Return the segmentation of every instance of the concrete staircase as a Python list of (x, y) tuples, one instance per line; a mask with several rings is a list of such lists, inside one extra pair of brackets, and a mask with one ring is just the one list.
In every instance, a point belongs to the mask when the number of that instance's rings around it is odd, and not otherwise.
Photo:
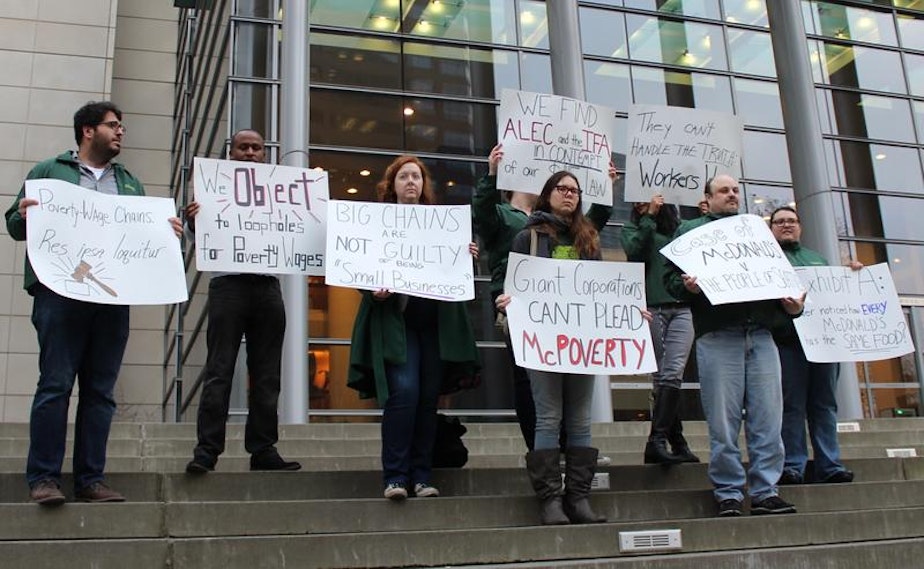
[[(182, 473), (195, 441), (192, 424), (117, 424), (110, 440), (109, 481), (130, 499), (127, 503), (98, 505), (69, 503), (53, 510), (28, 504), (22, 473), (28, 441), (27, 425), (0, 424), (0, 564), (1, 568), (200, 569), (348, 567), (578, 567), (681, 568), (706, 562), (710, 569), (924, 567), (924, 458), (887, 458), (887, 449), (914, 449), (924, 455), (924, 420), (914, 419), (859, 421), (860, 431), (840, 434), (843, 452), (858, 481), (848, 485), (816, 484), (783, 488), (783, 496), (797, 505), (800, 514), (717, 519), (704, 465), (648, 466), (640, 464), (648, 423), (595, 424), (594, 442), (612, 461), (593, 496), (594, 506), (612, 521), (603, 525), (538, 527), (537, 510), (522, 464), (523, 445), (514, 424), (469, 424), (465, 441), (472, 455), (465, 469), (437, 471), (433, 480), (443, 497), (392, 503), (381, 498), (378, 424), (318, 424), (283, 427), (279, 446), (283, 456), (300, 459), (306, 469), (300, 472), (249, 473), (240, 425), (229, 426), (229, 443), (215, 473), (194, 477)], [(704, 424), (691, 422), (686, 427), (694, 450), (704, 458), (708, 455)], [(683, 546), (674, 552), (659, 549), (669, 530), (679, 530)], [(620, 532), (647, 532), (629, 541), (642, 550), (621, 550)]]

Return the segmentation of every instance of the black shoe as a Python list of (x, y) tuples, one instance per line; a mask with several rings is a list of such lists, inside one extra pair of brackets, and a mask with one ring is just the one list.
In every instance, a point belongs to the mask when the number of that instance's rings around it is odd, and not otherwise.
[(742, 515), (743, 506), (742, 501), (734, 499), (725, 499), (720, 502), (718, 506), (718, 517), (737, 517)]
[(796, 509), (794, 505), (786, 502), (778, 496), (772, 496), (758, 502), (752, 500), (750, 513), (751, 515), (780, 514), (795, 513)]
[(192, 474), (203, 474), (214, 471), (214, 463), (208, 463), (202, 459), (198, 458), (194, 458), (186, 465), (185, 472)]
[(854, 479), (854, 473), (849, 470), (842, 470), (838, 471), (821, 481), (821, 483), (851, 483)]
[(44, 479), (37, 482), (30, 487), (30, 500), (34, 503), (44, 506), (56, 506), (65, 503), (66, 499), (60, 488), (59, 483), (52, 479)]
[(778, 485), (799, 485), (804, 483), (803, 477), (796, 473), (796, 472), (784, 470), (778, 482)]
[(296, 461), (286, 461), (277, 453), (271, 453), (259, 456), (251, 456), (250, 467), (250, 471), (296, 471), (301, 469), (301, 464)]
[(666, 438), (657, 438), (655, 439), (650, 439), (646, 444), (644, 451), (644, 464), (655, 464), (670, 465), (677, 464), (681, 461), (668, 450)]

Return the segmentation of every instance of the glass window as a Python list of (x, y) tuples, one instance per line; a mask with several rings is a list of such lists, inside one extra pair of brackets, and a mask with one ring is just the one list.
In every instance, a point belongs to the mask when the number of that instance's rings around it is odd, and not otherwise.
[(891, 12), (878, 11), (846, 6), (829, 2), (812, 2), (813, 8), (817, 25), (817, 33), (830, 38), (868, 42), (883, 45), (897, 45), (896, 35)]
[(315, 0), (310, 3), (310, 20), (312, 26), (325, 25), (389, 32), (398, 32), (401, 19), (401, 3), (396, 1), (388, 2), (371, 2), (367, 0)]
[(743, 139), (744, 157), (744, 174), (746, 178), (751, 179), (791, 183), (790, 169), (786, 143), (784, 135), (749, 131), (745, 130)]
[(772, 212), (777, 208), (783, 206), (794, 206), (793, 190), (789, 187), (770, 186), (750, 183), (742, 184), (745, 198), (745, 211), (750, 214), (759, 215), (768, 221)]
[(239, 77), (250, 77), (272, 79), (276, 78), (276, 71), (273, 63), (276, 55), (275, 26), (268, 24), (258, 24), (246, 22), (234, 22), (236, 35), (234, 65), (232, 74)]
[(515, 53), (474, 48), (416, 43), (406, 43), (404, 47), (404, 88), (410, 91), (485, 98), (499, 98), (502, 88), (518, 88), (517, 58)]
[(901, 39), (901, 43), (904, 48), (919, 50), (924, 51), (924, 19), (904, 14), (897, 14), (898, 24)]
[(733, 70), (740, 73), (770, 77), (776, 77), (776, 72), (771, 40), (769, 33), (757, 32), (733, 29), (729, 29), (728, 36), (730, 56)]
[(229, 81), (231, 96), (231, 113), (232, 121), (230, 132), (235, 132), (241, 129), (253, 129), (263, 133), (267, 139), (272, 139), (275, 132), (273, 117), (274, 90), (272, 85), (247, 83), (234, 81)]
[[(825, 43), (823, 62), (825, 82), (837, 86), (866, 89), (897, 93), (906, 93), (901, 62), (899, 53), (862, 47), (829, 43)], [(921, 88), (924, 93), (924, 73), (921, 77)]]
[[(921, 277), (924, 272), (924, 246), (890, 244), (886, 246), (888, 253), (891, 272), (898, 294), (903, 295), (924, 295), (924, 281)], [(920, 348), (922, 339), (918, 338), (918, 344)]]
[(905, 192), (921, 192), (924, 188), (919, 155), (916, 149), (849, 141), (840, 141), (836, 148), (837, 152), (838, 169), (842, 172), (843, 185), (849, 187)]
[(634, 101), (640, 104), (655, 104), (705, 109), (726, 112), (733, 112), (730, 86), (728, 77), (699, 73), (666, 71), (662, 69), (643, 67), (632, 67)]
[(917, 126), (918, 138), (918, 142), (924, 144), (924, 102), (920, 101), (912, 101), (913, 110)]
[(521, 90), (540, 93), (552, 93), (551, 64), (549, 55), (545, 54), (536, 54), (522, 51), (520, 59), (520, 72)]
[(809, 40), (807, 42), (809, 54), (810, 64), (812, 70), (813, 82), (817, 84), (826, 82), (824, 78), (824, 72), (822, 62), (820, 42)]
[(405, 33), (426, 37), (503, 44), (513, 44), (515, 40), (515, 25), (513, 0), (482, 0), (427, 2), (404, 1), (405, 14), (402, 28)]
[(705, 18), (719, 20), (720, 16), (719, 8), (717, 0), (624, 0), (624, 5), (628, 7), (654, 11), (663, 13)]
[(401, 47), (399, 41), (372, 37), (352, 36), (312, 32), (310, 36), (310, 79), (313, 84), (331, 84), (396, 89), (401, 89), (401, 64), (400, 53)]
[[(412, 152), (444, 153), (482, 156), (486, 156), (497, 141), (497, 107), (492, 104), (483, 104), (427, 99), (408, 99), (405, 108), (405, 149)], [(408, 113), (407, 109), (414, 110), (412, 114)]]
[(721, 28), (717, 26), (690, 22), (680, 22), (636, 15), (626, 15), (628, 40), (631, 59), (691, 67), (724, 70), (728, 68), (723, 47), (723, 36)]
[(884, 237), (892, 239), (916, 241), (924, 241), (924, 235), (921, 231), (920, 224), (924, 216), (924, 199), (918, 198), (905, 198), (886, 196), (879, 196), (879, 202), (884, 232)]
[(240, 16), (272, 19), (276, 18), (274, 7), (276, 3), (272, 0), (237, 0), (235, 7), (235, 14)]
[(585, 8), (580, 8), (580, 25), (583, 54), (617, 58), (628, 58), (628, 53), (626, 44), (624, 16), (620, 13), (605, 10)]
[(924, 97), (924, 56), (909, 54), (905, 54), (905, 59), (908, 72), (910, 90), (912, 95)]
[(606, 106), (618, 111), (627, 112), (630, 103), (631, 95), (629, 65), (585, 60), (584, 65), (584, 71), (587, 101), (592, 103)]
[(833, 133), (848, 136), (906, 142), (914, 142), (914, 132), (909, 103), (905, 100), (847, 91), (833, 90), (819, 90), (818, 94), (826, 99), (824, 107), (831, 113), (826, 123), (828, 133), (834, 125)]
[(520, 24), (520, 45), (527, 47), (545, 49), (549, 49), (548, 26), (548, 22), (546, 12), (545, 3), (532, 0), (520, 0), (519, 4), (520, 8), (519, 20)]
[(924, 11), (924, 0), (893, 0), (893, 2), (896, 7), (908, 9), (913, 10)]
[(391, 149), (404, 149), (404, 105), (401, 97), (352, 92), (337, 91), (313, 88), (310, 94), (310, 138), (312, 144)]
[(784, 128), (779, 90), (776, 83), (765, 81), (757, 81), (738, 78), (734, 78), (737, 108), (737, 113), (744, 121), (746, 125), (774, 128)]
[(768, 20), (765, 0), (724, 0), (725, 20), (730, 23), (744, 24), (757, 26), (768, 27)]

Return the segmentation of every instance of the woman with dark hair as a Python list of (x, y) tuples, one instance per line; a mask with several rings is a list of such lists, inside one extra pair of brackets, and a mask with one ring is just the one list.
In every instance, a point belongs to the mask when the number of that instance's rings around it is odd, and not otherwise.
[[(526, 456), (527, 469), (533, 487), (541, 502), (540, 519), (542, 524), (595, 523), (607, 520), (592, 511), (588, 498), (597, 462), (598, 450), (591, 447), (591, 407), (595, 379), (593, 375), (528, 370), (536, 412), (535, 447)], [(511, 248), (512, 252), (550, 258), (601, 260), (601, 251), (598, 231), (582, 212), (580, 186), (575, 176), (565, 170), (552, 175), (546, 182), (524, 229), (515, 237)], [(565, 495), (563, 500), (560, 460), (559, 433), (563, 421), (567, 435), (566, 450)], [(507, 293), (497, 296), (496, 307), (504, 311), (512, 299)]]
[[(648, 202), (636, 203), (621, 234), (621, 241), (629, 261), (645, 263), (646, 300), (653, 317), (651, 325), (653, 346), (658, 368), (652, 375), (653, 381), (651, 427), (644, 453), (644, 461), (648, 464), (673, 464), (683, 462), (699, 462), (699, 458), (691, 451), (683, 435), (681, 421), (679, 416), (682, 378), (694, 337), (691, 311), (688, 305), (677, 300), (665, 290), (663, 282), (664, 273), (673, 270), (659, 250), (669, 243), (680, 222), (677, 210), (672, 204), (665, 205), (663, 197), (659, 193)], [(673, 451), (668, 450), (668, 443)]]
[[(382, 458), (385, 499), (402, 500), (408, 497), (410, 488), (417, 497), (436, 497), (440, 492), (431, 484), (432, 454), (437, 424), (436, 406), (438, 395), (476, 384), (480, 362), (465, 303), (442, 301), (394, 293), (382, 289), (375, 291), (362, 291), (362, 299), (353, 327), (348, 385), (359, 391), (361, 397), (376, 397), (383, 408), (382, 431)], [(389, 165), (377, 188), (380, 201), (389, 203), (431, 205), (436, 202), (428, 170), (416, 156), (401, 156)], [(477, 258), (477, 249), (472, 242), (469, 252)]]

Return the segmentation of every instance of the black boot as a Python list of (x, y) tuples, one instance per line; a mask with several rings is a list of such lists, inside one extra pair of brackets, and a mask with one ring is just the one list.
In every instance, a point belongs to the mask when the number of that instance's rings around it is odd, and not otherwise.
[(564, 512), (572, 524), (602, 523), (606, 521), (606, 517), (597, 515), (592, 509), (588, 498), (597, 464), (598, 450), (590, 447), (569, 447), (566, 453), (566, 466)]
[(660, 387), (655, 389), (652, 395), (654, 400), (651, 419), (651, 429), (644, 453), (644, 463), (649, 464), (662, 464), (671, 465), (680, 462), (668, 449), (668, 435), (676, 410), (671, 407), (679, 404), (679, 398), (672, 398), (671, 393), (678, 394), (680, 390)]
[(559, 462), (560, 458), (560, 452), (558, 448), (529, 451), (526, 456), (527, 471), (534, 490), (540, 501), (540, 520), (543, 525), (560, 525), (569, 523), (569, 519), (563, 511), (561, 471)]
[(662, 388), (662, 396), (669, 400), (666, 404), (671, 411), (670, 415), (674, 418), (669, 429), (667, 439), (672, 450), (673, 455), (678, 462), (685, 463), (699, 463), (700, 459), (692, 452), (686, 440), (683, 435), (682, 423), (680, 417), (681, 390), (670, 388)]

